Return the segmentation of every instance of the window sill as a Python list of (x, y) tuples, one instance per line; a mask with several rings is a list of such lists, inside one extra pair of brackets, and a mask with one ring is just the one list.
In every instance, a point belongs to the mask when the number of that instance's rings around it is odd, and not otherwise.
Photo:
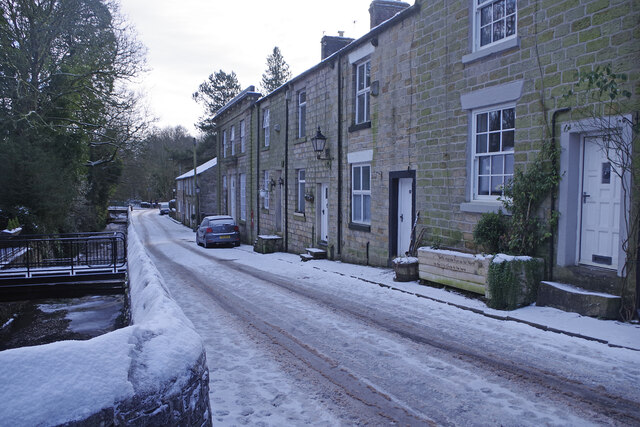
[(359, 231), (367, 232), (371, 232), (371, 228), (370, 224), (363, 224), (350, 222), (349, 225), (349, 229)]
[(293, 215), (294, 220), (301, 221), (306, 221), (306, 218), (305, 213), (301, 212), (295, 211)]
[(294, 144), (299, 144), (307, 142), (307, 137), (305, 136), (306, 137), (297, 138), (294, 140)]
[(462, 56), (462, 63), (466, 65), (481, 59), (485, 58), (494, 54), (501, 53), (507, 50), (521, 47), (520, 46), (520, 37), (515, 37), (510, 39), (497, 43), (486, 48), (481, 49), (466, 55)]
[(367, 129), (371, 128), (371, 121), (366, 122), (352, 125), (348, 128), (348, 132), (353, 132), (365, 129)]
[(460, 208), (461, 212), (476, 213), (497, 213), (501, 208), (504, 212), (504, 207), (501, 201), (494, 201), (488, 200), (484, 201), (478, 200), (474, 200), (470, 202), (461, 203)]
[(261, 146), (261, 151), (268, 151), (270, 148), (270, 146), (263, 146), (262, 148)]

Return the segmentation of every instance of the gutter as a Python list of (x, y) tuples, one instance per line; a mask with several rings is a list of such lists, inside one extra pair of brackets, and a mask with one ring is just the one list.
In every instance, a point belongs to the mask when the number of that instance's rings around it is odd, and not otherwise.
[(337, 116), (337, 152), (338, 174), (338, 192), (337, 199), (338, 197), (337, 216), (337, 252), (339, 259), (341, 254), (342, 226), (342, 156), (342, 104), (342, 67), (341, 61), (342, 57), (338, 53), (336, 60), (338, 69), (337, 71), (338, 75), (337, 102), (338, 107)]
[(289, 106), (291, 93), (291, 89), (287, 89), (285, 96), (285, 134), (284, 175), (284, 212), (283, 212), (285, 224), (284, 225), (284, 251), (288, 253), (288, 217), (289, 219), (288, 210), (288, 181), (289, 163), (288, 159), (289, 139)]

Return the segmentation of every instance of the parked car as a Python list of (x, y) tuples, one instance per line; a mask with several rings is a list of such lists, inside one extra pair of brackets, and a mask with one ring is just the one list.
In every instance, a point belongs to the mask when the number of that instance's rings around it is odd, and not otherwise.
[(159, 214), (162, 215), (169, 214), (170, 212), (169, 203), (167, 202), (160, 202), (159, 205)]
[(196, 243), (205, 247), (208, 247), (213, 245), (228, 244), (238, 246), (240, 245), (240, 235), (239, 228), (232, 216), (220, 215), (210, 216), (205, 217), (196, 232)]

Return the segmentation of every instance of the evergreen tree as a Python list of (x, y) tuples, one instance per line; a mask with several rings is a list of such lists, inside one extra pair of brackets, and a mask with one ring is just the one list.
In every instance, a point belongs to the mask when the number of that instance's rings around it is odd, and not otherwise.
[(291, 72), (288, 65), (284, 59), (279, 48), (276, 46), (273, 50), (272, 54), (267, 57), (267, 68), (265, 72), (262, 76), (261, 86), (265, 94), (269, 93), (286, 83), (291, 77)]
[(221, 70), (209, 75), (207, 80), (200, 84), (197, 91), (193, 93), (192, 97), (195, 101), (204, 106), (205, 110), (204, 114), (197, 124), (198, 128), (204, 132), (209, 133), (213, 126), (212, 120), (216, 113), (227, 103), (240, 93), (241, 87), (236, 75), (233, 71), (229, 74)]

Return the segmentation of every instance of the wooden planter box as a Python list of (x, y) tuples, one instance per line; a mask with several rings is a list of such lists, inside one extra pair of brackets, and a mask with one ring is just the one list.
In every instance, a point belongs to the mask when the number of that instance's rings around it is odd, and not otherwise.
[(469, 254), (448, 250), (434, 249), (430, 247), (422, 247), (418, 249), (419, 269), (419, 278), (428, 281), (469, 291), (483, 295), (485, 295), (489, 267), (492, 257), (490, 256)]
[(544, 260), (537, 258), (503, 255), (477, 255), (447, 250), (441, 250), (428, 247), (418, 248), (419, 270), (420, 279), (477, 293), (485, 296), (489, 307), (493, 308), (510, 310), (536, 302), (538, 286), (543, 277), (544, 269)]

